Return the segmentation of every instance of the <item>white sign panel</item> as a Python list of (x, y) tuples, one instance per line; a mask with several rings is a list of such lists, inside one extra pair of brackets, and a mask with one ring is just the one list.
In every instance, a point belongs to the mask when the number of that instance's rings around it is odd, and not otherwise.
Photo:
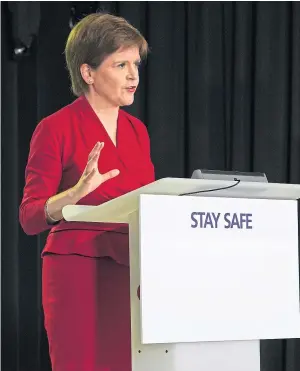
[(140, 201), (140, 262), (142, 343), (161, 343), (282, 338), (300, 337), (297, 205), (295, 201), (188, 197), (143, 195)]

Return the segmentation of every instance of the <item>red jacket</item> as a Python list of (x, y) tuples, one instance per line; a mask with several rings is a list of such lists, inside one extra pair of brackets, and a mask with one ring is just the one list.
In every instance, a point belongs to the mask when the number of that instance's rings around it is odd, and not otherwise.
[(103, 173), (116, 168), (120, 170), (120, 174), (115, 178), (108, 181), (81, 200), (77, 204), (90, 205), (98, 205), (154, 181), (154, 169), (150, 155), (150, 144), (147, 129), (141, 121), (120, 109), (118, 118), (117, 137), (117, 146), (114, 145), (102, 124), (85, 97), (80, 97), (71, 104), (42, 120), (35, 129), (30, 145), (30, 151), (25, 173), (25, 184), (23, 197), (19, 211), (20, 222), (25, 233), (33, 235), (51, 228), (43, 253), (50, 252), (61, 254), (80, 254), (93, 257), (110, 256), (121, 263), (128, 264), (128, 226), (124, 224), (67, 222), (63, 220), (58, 224), (54, 226), (47, 224), (44, 211), (44, 207), (48, 198), (73, 186), (77, 183), (86, 165), (89, 154), (97, 141), (105, 143), (99, 159), (99, 171)]

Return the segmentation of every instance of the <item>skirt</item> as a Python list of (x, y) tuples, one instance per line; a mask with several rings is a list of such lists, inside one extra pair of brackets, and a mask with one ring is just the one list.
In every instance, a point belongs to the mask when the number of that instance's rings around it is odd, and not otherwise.
[(109, 258), (94, 258), (75, 255), (60, 255), (50, 254), (43, 257), (42, 280), (42, 301), (45, 319), (45, 324), (49, 345), (49, 352), (53, 371), (131, 371), (131, 344), (130, 321), (130, 290), (129, 267), (117, 263)]

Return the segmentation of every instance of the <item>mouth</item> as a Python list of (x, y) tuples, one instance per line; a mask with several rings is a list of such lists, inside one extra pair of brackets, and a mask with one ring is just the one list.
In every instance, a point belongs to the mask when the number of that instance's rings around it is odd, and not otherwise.
[(134, 93), (136, 91), (137, 87), (135, 86), (128, 86), (130, 87), (126, 87), (126, 90), (131, 93)]

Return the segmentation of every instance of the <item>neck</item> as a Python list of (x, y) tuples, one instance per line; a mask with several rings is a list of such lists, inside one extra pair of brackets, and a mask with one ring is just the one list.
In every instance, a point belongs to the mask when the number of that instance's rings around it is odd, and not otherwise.
[(117, 119), (119, 112), (119, 107), (113, 105), (108, 102), (104, 101), (101, 97), (93, 95), (94, 94), (87, 93), (85, 96), (91, 106), (99, 118), (105, 118), (110, 121), (112, 120), (113, 121)]

